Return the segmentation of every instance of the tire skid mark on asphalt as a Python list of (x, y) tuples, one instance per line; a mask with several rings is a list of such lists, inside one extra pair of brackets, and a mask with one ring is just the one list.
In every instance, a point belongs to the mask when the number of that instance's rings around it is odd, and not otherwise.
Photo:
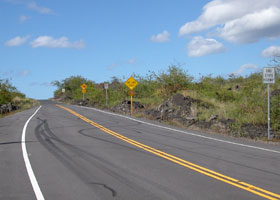
[[(113, 164), (114, 163), (109, 162), (102, 158), (84, 150), (70, 143), (66, 142), (53, 133), (48, 124), (48, 121), (38, 118), (36, 119), (40, 122), (35, 129), (35, 133), (36, 137), (41, 144), (58, 160), (68, 169), (74, 174), (83, 182), (89, 187), (94, 187), (95, 192), (98, 192), (96, 186), (103, 188), (107, 191), (111, 193), (113, 198), (118, 196), (118, 192), (114, 188), (109, 185), (104, 183), (97, 177), (89, 176), (91, 170), (82, 166), (80, 162), (78, 162), (73, 159), (72, 160), (73, 154), (77, 156), (82, 160), (93, 165), (97, 168), (102, 170), (102, 172), (112, 177), (120, 183), (127, 186), (132, 190), (134, 190), (133, 183), (128, 179), (116, 173), (106, 166), (114, 166), (118, 172), (122, 170)], [(138, 185), (137, 189), (141, 188), (135, 192), (146, 193), (148, 192), (146, 190)], [(172, 191), (169, 191), (168, 188), (160, 188), (160, 185), (157, 185), (157, 187), (173, 195), (177, 195), (176, 193), (172, 194)], [(147, 183), (155, 185), (155, 182), (149, 182)], [(145, 181), (142, 177), (137, 177), (137, 179), (141, 179)], [(134, 151), (141, 151), (135, 148)], [(179, 195), (179, 199), (183, 199)], [(129, 173), (126, 170), (125, 174)], [(116, 143), (115, 143), (117, 145), (121, 145)], [(100, 194), (100, 192), (95, 195)], [(70, 151), (71, 157), (69, 154)], [(155, 195), (155, 199), (157, 199)], [(98, 197), (94, 198), (97, 199)]]
[(146, 145), (131, 139), (113, 131), (108, 129), (105, 127), (92, 121), (70, 109), (63, 106), (57, 104), (57, 106), (71, 113), (76, 116), (95, 127), (111, 135), (124, 141), (140, 148), (156, 155), (163, 158), (190, 169), (205, 175), (221, 181), (229, 184), (257, 195), (270, 200), (278, 200), (280, 199), (280, 195), (264, 189), (258, 187), (241, 181), (222, 174), (201, 166), (195, 164), (177, 157), (159, 150)]

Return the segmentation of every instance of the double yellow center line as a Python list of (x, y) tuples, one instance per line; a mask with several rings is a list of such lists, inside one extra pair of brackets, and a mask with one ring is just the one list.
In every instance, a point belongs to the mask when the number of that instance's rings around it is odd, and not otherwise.
[(187, 161), (172, 155), (156, 149), (136, 141), (126, 137), (113, 131), (106, 128), (96, 123), (77, 113), (72, 110), (60, 105), (56, 105), (59, 107), (71, 113), (76, 116), (95, 127), (117, 138), (149, 152), (163, 158), (195, 171), (205, 175), (221, 181), (229, 184), (252, 193), (267, 199), (272, 200), (278, 200), (280, 199), (280, 195), (261, 188), (255, 186), (241, 181), (227, 176), (222, 174), (206, 168)]

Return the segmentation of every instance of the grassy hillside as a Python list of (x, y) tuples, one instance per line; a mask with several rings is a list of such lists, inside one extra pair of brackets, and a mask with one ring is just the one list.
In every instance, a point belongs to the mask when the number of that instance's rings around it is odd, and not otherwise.
[[(200, 104), (196, 104), (196, 113), (199, 120), (203, 121), (207, 121), (212, 115), (216, 115), (220, 119), (229, 119), (233, 121), (236, 129), (248, 124), (259, 126), (265, 126), (267, 122), (267, 85), (262, 83), (262, 73), (254, 73), (246, 77), (236, 76), (232, 75), (228, 78), (220, 77), (204, 76), (195, 82), (193, 77), (181, 68), (176, 66), (170, 66), (167, 71), (162, 71), (157, 73), (153, 72), (149, 72), (146, 76), (142, 76), (135, 74), (132, 75), (139, 83), (135, 90), (135, 100), (143, 104), (146, 109), (150, 109), (155, 108), (165, 101), (174, 94), (180, 93), (210, 106), (205, 107)], [(57, 87), (54, 96), (64, 101), (76, 102), (82, 99), (82, 95), (80, 85), (85, 82), (88, 86), (86, 96), (91, 106), (105, 107), (105, 92), (103, 84), (97, 84), (93, 81), (84, 78), (79, 76), (74, 76), (64, 80), (53, 82)], [(118, 104), (125, 99), (129, 99), (127, 93), (129, 90), (124, 83), (127, 80), (114, 77), (109, 82), (109, 108)], [(271, 126), (274, 131), (280, 131), (280, 96), (277, 92), (280, 88), (279, 74), (277, 74), (277, 79), (275, 84), (271, 85), (271, 91), (275, 91), (271, 98)], [(62, 88), (65, 88), (66, 92), (62, 93)]]
[[(1, 80), (0, 78), (0, 106), (2, 107), (5, 105), (12, 104), (12, 105), (20, 110), (31, 108), (32, 106), (40, 104), (36, 101), (25, 97), (25, 95), (20, 92), (7, 80)], [(0, 112), (0, 117), (6, 114), (8, 113), (3, 113), (2, 115)]]

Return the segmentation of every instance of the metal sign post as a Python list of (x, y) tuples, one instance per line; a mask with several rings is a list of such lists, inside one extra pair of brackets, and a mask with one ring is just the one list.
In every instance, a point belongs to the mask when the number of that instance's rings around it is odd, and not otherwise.
[(135, 95), (135, 91), (131, 90), (128, 92), (128, 94), (131, 98), (131, 115), (133, 115), (133, 96)]
[(108, 92), (107, 92), (109, 85), (110, 84), (106, 83), (105, 82), (104, 87), (106, 91), (106, 106), (108, 106)]
[(270, 84), (267, 84), (268, 98), (268, 113), (267, 111), (268, 115), (267, 118), (268, 116), (268, 125), (267, 123), (268, 131), (268, 140), (270, 140)]
[(82, 88), (83, 98), (83, 102), (85, 99), (85, 95), (87, 86), (84, 82), (80, 87)]
[(268, 123), (267, 126), (268, 130), (266, 131), (268, 131), (267, 136), (269, 141), (270, 139), (270, 84), (274, 84), (275, 82), (275, 68), (264, 68), (263, 71), (263, 83), (266, 83), (267, 84), (268, 102), (268, 113), (267, 111), (268, 117), (267, 115), (268, 119)]
[(130, 77), (125, 83), (125, 84), (130, 90), (128, 94), (131, 96), (131, 116), (133, 113), (133, 97), (135, 94), (136, 93), (132, 90), (138, 85), (138, 82), (132, 77)]
[(62, 88), (61, 93), (62, 91), (62, 95), (65, 99), (65, 88)]
[(84, 102), (85, 98), (86, 89), (82, 89), (83, 96), (83, 100)]
[(133, 115), (133, 96), (131, 96), (131, 115)]
[(108, 106), (108, 93), (106, 88), (106, 106)]

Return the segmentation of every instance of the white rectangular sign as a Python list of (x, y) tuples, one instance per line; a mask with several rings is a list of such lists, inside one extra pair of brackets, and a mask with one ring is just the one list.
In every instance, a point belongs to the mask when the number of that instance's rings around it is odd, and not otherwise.
[(109, 84), (107, 83), (105, 83), (104, 86), (105, 89), (107, 90), (109, 86)]
[(264, 68), (263, 71), (263, 83), (271, 84), (275, 83), (275, 69), (273, 68)]

